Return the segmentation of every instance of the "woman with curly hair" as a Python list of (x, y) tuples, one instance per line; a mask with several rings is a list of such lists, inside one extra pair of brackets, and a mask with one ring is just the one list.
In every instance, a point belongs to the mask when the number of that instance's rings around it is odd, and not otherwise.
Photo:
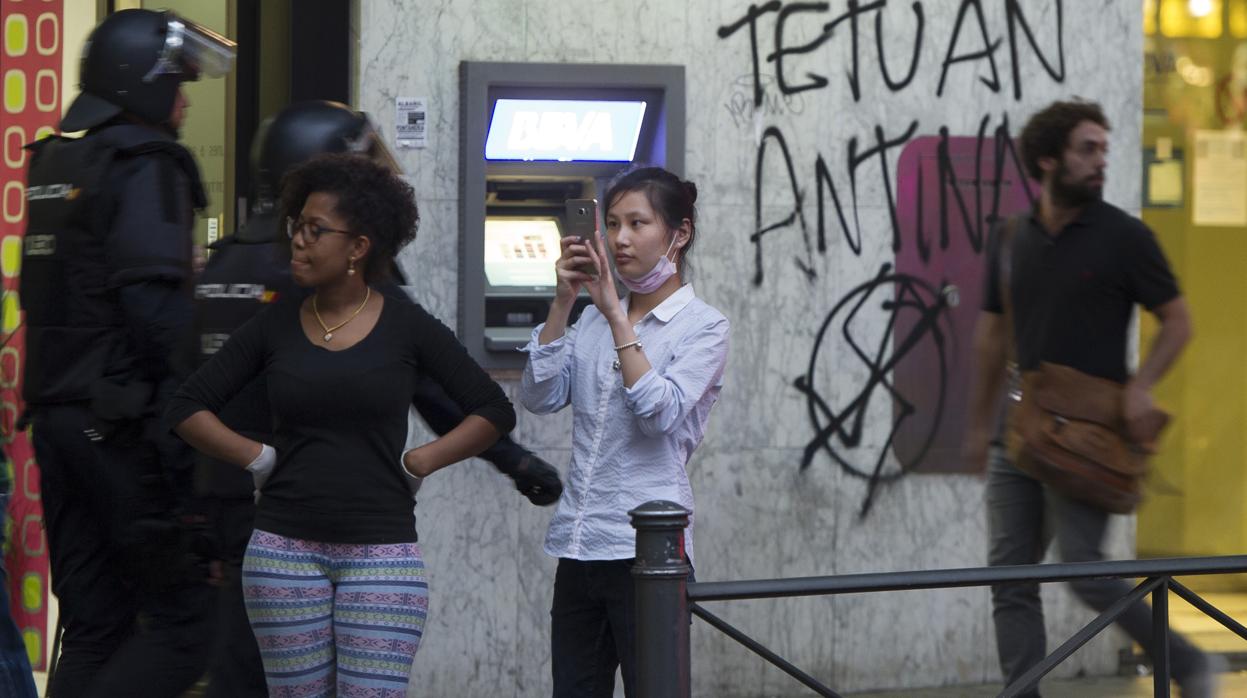
[[(220, 351), (184, 384), (169, 405), (168, 420), (185, 440), (205, 454), (246, 468), (254, 476), (259, 504), (243, 567), (243, 585), (249, 619), (261, 649), (270, 696), (403, 696), (427, 613), (428, 587), (415, 527), (413, 495), (422, 477), (481, 452), (514, 426), (514, 410), (502, 391), (472, 359), (447, 328), (418, 305), (385, 298), (372, 284), (383, 278), (399, 249), (414, 238), (419, 215), (411, 188), (397, 175), (357, 155), (320, 156), (293, 170), (283, 181), (282, 206), (290, 239), (292, 278), (312, 292), (303, 298), (282, 298), (234, 333)], [(430, 443), (405, 451), (408, 412), (419, 371), (433, 376), (468, 415), (456, 428)], [(237, 391), (263, 374), (275, 422), (273, 444), (260, 444), (229, 429), (214, 415)]]

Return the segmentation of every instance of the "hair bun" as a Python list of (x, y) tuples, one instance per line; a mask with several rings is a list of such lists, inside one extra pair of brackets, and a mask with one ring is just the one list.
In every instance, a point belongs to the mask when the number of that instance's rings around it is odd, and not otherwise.
[(698, 190), (696, 184), (690, 181), (685, 180), (681, 180), (681, 184), (684, 188), (689, 196), (690, 203), (695, 203), (698, 196)]

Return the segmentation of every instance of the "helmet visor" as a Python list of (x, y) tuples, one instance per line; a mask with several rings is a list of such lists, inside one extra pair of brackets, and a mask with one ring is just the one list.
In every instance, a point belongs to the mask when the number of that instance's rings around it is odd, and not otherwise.
[(165, 43), (157, 62), (143, 78), (144, 82), (151, 82), (162, 75), (180, 75), (186, 80), (195, 80), (201, 77), (213, 78), (224, 77), (231, 70), (236, 54), (236, 43), (200, 25), (169, 12)]

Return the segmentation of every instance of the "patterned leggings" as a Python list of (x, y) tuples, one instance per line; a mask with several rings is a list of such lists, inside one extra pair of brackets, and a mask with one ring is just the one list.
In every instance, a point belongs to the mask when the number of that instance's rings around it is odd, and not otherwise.
[(243, 591), (249, 619), (261, 652), (271, 698), (302, 698), (316, 696), (399, 698), (405, 697), (411, 664), (420, 642), (428, 610), (428, 587), (420, 549), (417, 543), (372, 545), (320, 543), (283, 537), (256, 529), (249, 541), (243, 567)]

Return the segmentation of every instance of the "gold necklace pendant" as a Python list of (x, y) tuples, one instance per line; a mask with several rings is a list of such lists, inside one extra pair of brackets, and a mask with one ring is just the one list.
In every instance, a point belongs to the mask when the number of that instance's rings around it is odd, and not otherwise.
[(327, 343), (332, 340), (335, 331), (341, 328), (358, 316), (366, 306), (370, 298), (371, 292), (371, 287), (367, 286), (365, 298), (350, 316), (340, 323), (331, 328), (323, 320), (318, 310), (317, 295), (314, 294), (312, 300), (314, 315), (318, 323), (324, 331), (323, 340)]

